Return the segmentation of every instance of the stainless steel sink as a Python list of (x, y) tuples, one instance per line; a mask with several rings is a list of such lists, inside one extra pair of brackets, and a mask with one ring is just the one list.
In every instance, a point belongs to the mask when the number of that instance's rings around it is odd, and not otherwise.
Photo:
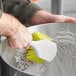
[[(39, 76), (76, 76), (76, 45), (75, 47), (76, 43), (74, 40), (75, 45), (72, 46), (71, 44), (63, 43), (60, 44), (60, 46), (62, 46), (62, 49), (59, 49), (58, 47), (58, 51), (56, 56), (52, 62), (45, 63), (43, 66), (46, 68), (41, 72), (41, 70), (40, 70), (42, 65), (37, 64), (30, 67), (28, 70), (22, 71), (16, 68), (16, 63), (15, 65), (14, 57), (16, 53), (16, 49), (14, 49), (8, 48), (8, 45), (2, 42), (0, 49), (1, 53), (2, 51), (1, 56), (6, 65), (4, 65), (5, 67), (4, 66), (5, 72), (7, 69), (8, 73), (6, 71), (5, 75), (8, 76), (32, 76), (30, 75)], [(38, 31), (43, 33), (53, 38), (55, 38), (58, 34), (59, 36), (58, 32), (61, 31), (67, 31), (67, 29), (73, 33), (74, 33), (75, 36), (74, 37), (76, 40), (76, 24), (64, 23), (48, 23), (50, 24), (45, 24), (33, 26), (28, 28), (31, 33)], [(65, 47), (67, 48), (65, 51), (65, 48), (61, 45), (67, 46)], [(68, 48), (70, 50), (68, 51), (67, 51)], [(70, 42), (73, 43), (73, 42), (74, 41)], [(68, 37), (67, 33), (66, 34)], [(70, 47), (67, 47), (68, 46)], [(71, 48), (72, 47), (74, 48)], [(21, 52), (21, 49), (20, 50)]]

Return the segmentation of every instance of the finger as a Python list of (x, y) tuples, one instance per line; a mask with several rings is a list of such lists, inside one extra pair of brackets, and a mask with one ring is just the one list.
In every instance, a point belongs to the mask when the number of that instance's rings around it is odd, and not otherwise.
[(66, 17), (64, 21), (65, 22), (76, 23), (76, 18), (68, 17)]
[(25, 45), (23, 48), (28, 49), (30, 47), (30, 43), (28, 43), (26, 47)]
[(76, 18), (66, 16), (62, 15), (54, 15), (55, 22), (67, 22), (68, 24), (68, 22), (72, 23), (76, 23)]

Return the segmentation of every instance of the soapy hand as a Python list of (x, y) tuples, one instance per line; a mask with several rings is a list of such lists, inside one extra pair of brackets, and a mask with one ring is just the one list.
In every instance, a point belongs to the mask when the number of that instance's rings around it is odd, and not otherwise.
[(3, 36), (7, 37), (7, 40), (10, 47), (17, 48), (27, 48), (30, 44), (32, 40), (32, 37), (30, 33), (26, 27), (19, 22), (16, 18), (11, 15), (4, 13), (3, 14), (0, 20), (0, 35)]
[(20, 48), (28, 48), (32, 40), (31, 34), (30, 33), (27, 29), (27, 28), (23, 26), (19, 26), (17, 30), (12, 36), (8, 37), (7, 37), (9, 45), (11, 46), (9, 47)]

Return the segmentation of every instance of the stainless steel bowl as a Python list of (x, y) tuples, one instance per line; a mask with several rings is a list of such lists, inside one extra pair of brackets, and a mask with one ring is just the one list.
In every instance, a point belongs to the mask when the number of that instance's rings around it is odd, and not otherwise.
[[(3, 70), (4, 68), (3, 72), (6, 74), (1, 75), (3, 76), (3, 75), (6, 76), (32, 76), (30, 75), (39, 76), (76, 76), (76, 52), (75, 45), (74, 47), (73, 45), (74, 49), (69, 48), (69, 51), (65, 50), (64, 51), (64, 47), (63, 49), (62, 47), (63, 51), (58, 49), (58, 52), (56, 56), (52, 62), (46, 63), (44, 64), (45, 70), (44, 69), (41, 73), (41, 66), (43, 69), (42, 65), (37, 64), (30, 67), (29, 68), (28, 70), (22, 71), (17, 68), (16, 67), (17, 64), (16, 63), (14, 57), (15, 56), (18, 49), (12, 49), (8, 47), (7, 43), (3, 40), (2, 40), (0, 48), (1, 57), (3, 62), (2, 63), (3, 68), (4, 66)], [(31, 33), (38, 31), (43, 33), (53, 38), (58, 35), (58, 32), (61, 31), (66, 31), (68, 30), (74, 33), (75, 40), (76, 38), (76, 24), (64, 23), (50, 23), (48, 24), (44, 24), (33, 26), (28, 28)], [(68, 46), (72, 47), (72, 45), (68, 44)], [(24, 49), (20, 49), (20, 51), (22, 50)]]

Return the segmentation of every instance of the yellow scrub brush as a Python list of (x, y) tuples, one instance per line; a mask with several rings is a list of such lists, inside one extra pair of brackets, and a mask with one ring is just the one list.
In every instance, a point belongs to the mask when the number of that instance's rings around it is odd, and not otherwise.
[(53, 38), (49, 37), (46, 35), (40, 32), (35, 32), (32, 34), (33, 40), (34, 41), (38, 41), (39, 40), (46, 39), (51, 41), (52, 39)]
[(42, 64), (46, 61), (51, 61), (55, 56), (57, 51), (57, 47), (55, 43), (51, 41), (53, 39), (51, 38), (46, 35), (39, 32), (36, 32), (32, 34), (33, 40), (33, 41), (30, 47), (29, 46), (29, 50), (28, 48), (25, 54), (25, 57), (29, 60), (37, 63)]

